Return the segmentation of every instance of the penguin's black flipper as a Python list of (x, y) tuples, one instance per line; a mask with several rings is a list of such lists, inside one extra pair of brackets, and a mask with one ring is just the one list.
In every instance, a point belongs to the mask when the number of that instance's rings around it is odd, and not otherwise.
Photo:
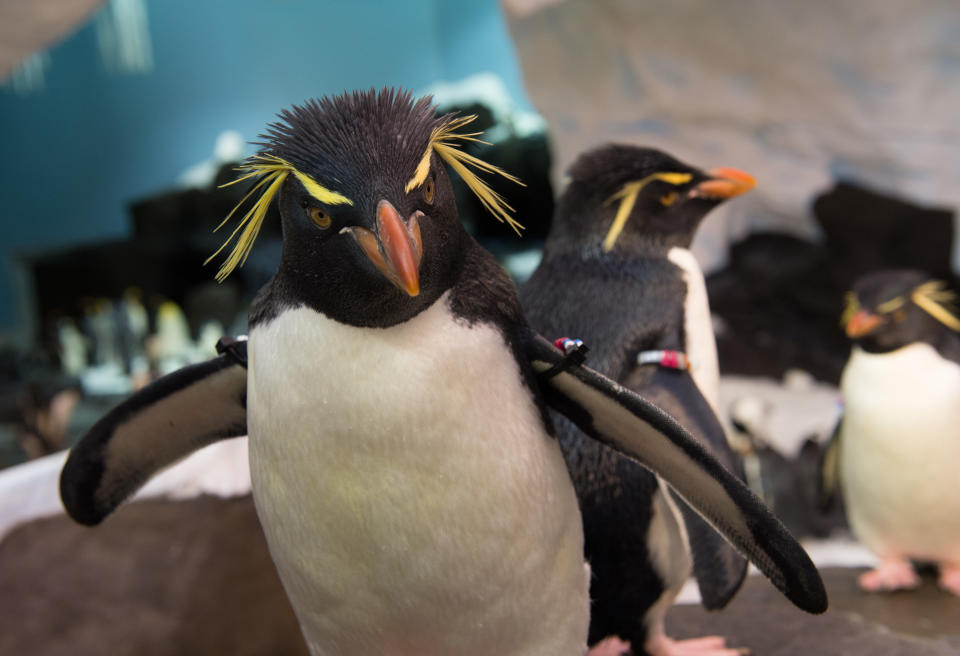
[[(657, 366), (644, 365), (636, 368), (624, 381), (625, 386), (665, 411), (694, 436), (705, 442), (711, 454), (730, 472), (743, 480), (742, 466), (730, 447), (722, 426), (689, 372), (681, 369), (668, 369)], [(687, 530), (693, 559), (693, 572), (697, 580), (704, 608), (712, 610), (724, 607), (737, 592), (746, 574), (747, 560), (681, 499), (679, 504)]]
[(246, 344), (239, 342), (232, 347), (233, 355), (225, 354), (208, 361), (185, 367), (159, 379), (137, 392), (102, 418), (72, 449), (60, 477), (61, 499), (69, 515), (80, 524), (94, 525), (100, 522), (158, 471), (194, 451), (216, 441), (246, 434), (246, 368), (236, 355), (241, 352), (245, 359)]
[(804, 550), (758, 498), (712, 456), (682, 427), (663, 411), (621, 385), (587, 367), (565, 361), (565, 356), (548, 341), (537, 335), (526, 344), (528, 359), (540, 380), (540, 388), (548, 405), (565, 415), (587, 434), (657, 473), (689, 504), (766, 575), (779, 590), (799, 608), (812, 613), (823, 613), (827, 607), (826, 592), (818, 571)]

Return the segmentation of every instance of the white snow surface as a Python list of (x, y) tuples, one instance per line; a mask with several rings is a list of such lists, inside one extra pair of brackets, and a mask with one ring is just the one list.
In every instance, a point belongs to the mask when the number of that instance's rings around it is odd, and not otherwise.
[[(207, 494), (223, 497), (239, 496), (250, 492), (250, 477), (247, 459), (247, 437), (239, 437), (213, 444), (192, 454), (154, 477), (134, 496), (134, 500), (161, 497), (173, 499), (185, 499)], [(67, 456), (66, 450), (0, 472), (0, 539), (17, 526), (29, 520), (65, 513), (59, 497), (59, 475)]]
[(735, 407), (742, 413), (744, 408), (749, 407), (750, 413), (749, 427), (755, 436), (787, 457), (796, 457), (806, 438), (811, 437), (822, 443), (830, 437), (841, 414), (841, 394), (838, 388), (829, 384), (816, 381), (804, 371), (788, 371), (783, 381), (767, 378), (740, 376), (722, 376), (720, 382), (720, 418), (728, 432), (733, 430), (731, 416)]

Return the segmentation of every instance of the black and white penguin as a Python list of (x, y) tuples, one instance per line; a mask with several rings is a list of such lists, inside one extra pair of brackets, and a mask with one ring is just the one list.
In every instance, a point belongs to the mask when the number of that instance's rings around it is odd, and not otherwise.
[[(657, 150), (628, 145), (607, 145), (582, 154), (569, 169), (569, 182), (559, 200), (540, 266), (521, 290), (520, 298), (532, 327), (543, 334), (572, 334), (591, 345), (591, 366), (660, 405), (695, 434), (732, 473), (741, 469), (716, 417), (719, 378), (716, 349), (703, 275), (688, 246), (705, 215), (722, 201), (753, 188), (754, 178), (736, 169), (720, 168), (705, 173)], [(740, 586), (747, 563), (703, 521), (676, 502), (656, 476), (632, 466), (622, 456), (585, 436), (568, 419), (556, 418), (560, 439), (579, 496), (584, 519), (586, 557), (593, 571), (590, 644), (614, 635), (630, 643), (634, 652), (662, 656), (681, 653), (735, 655), (720, 637), (675, 643), (664, 634), (663, 618), (693, 569), (706, 608), (722, 608)]]
[(831, 480), (836, 480), (837, 471), (848, 520), (855, 536), (881, 559), (877, 568), (861, 575), (859, 585), (867, 591), (894, 590), (920, 585), (911, 560), (939, 565), (939, 584), (945, 589), (960, 596), (960, 494), (956, 491), (960, 463), (960, 320), (953, 305), (956, 296), (941, 282), (914, 270), (885, 270), (860, 278), (848, 296), (842, 325), (854, 344), (840, 381), (845, 411), (826, 458)]
[(269, 203), (276, 197), (284, 226), (282, 262), (251, 308), (249, 341), (230, 344), (219, 358), (175, 372), (137, 393), (100, 421), (72, 452), (60, 478), (63, 503), (78, 522), (98, 523), (158, 468), (211, 441), (248, 431), (253, 494), (271, 552), (312, 654), (560, 656), (585, 654), (589, 614), (588, 579), (577, 500), (546, 408), (558, 408), (589, 433), (651, 467), (749, 556), (801, 608), (820, 613), (827, 603), (821, 579), (802, 549), (763, 505), (664, 412), (566, 355), (529, 328), (507, 274), (462, 229), (443, 162), (449, 164), (495, 213), (506, 219), (504, 205), (467, 166), (496, 171), (456, 147), (474, 135), (456, 133), (471, 117), (435, 116), (428, 99), (413, 101), (408, 94), (384, 90), (325, 98), (283, 112), (246, 168), (260, 194), (240, 223), (238, 243), (221, 270), (221, 279), (244, 260)]

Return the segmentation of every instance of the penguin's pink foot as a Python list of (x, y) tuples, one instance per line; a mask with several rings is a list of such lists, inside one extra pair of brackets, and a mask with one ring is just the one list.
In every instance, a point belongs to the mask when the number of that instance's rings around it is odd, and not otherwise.
[(960, 565), (941, 565), (938, 583), (940, 587), (960, 597)]
[(621, 656), (626, 654), (630, 654), (630, 643), (623, 641), (616, 637), (610, 637), (603, 640), (590, 649), (587, 656)]
[(750, 653), (750, 649), (726, 647), (725, 637), (713, 636), (684, 640), (674, 640), (661, 633), (648, 639), (645, 645), (646, 651), (652, 656), (743, 656)]
[(858, 580), (861, 589), (869, 592), (892, 591), (904, 589), (912, 589), (918, 587), (920, 583), (920, 579), (908, 561), (899, 559), (882, 560), (878, 567), (861, 575)]

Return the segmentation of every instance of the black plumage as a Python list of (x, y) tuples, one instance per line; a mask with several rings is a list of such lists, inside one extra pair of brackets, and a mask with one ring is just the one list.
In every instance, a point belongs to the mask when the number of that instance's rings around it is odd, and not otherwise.
[[(521, 299), (532, 327), (545, 335), (578, 337), (590, 345), (590, 366), (652, 399), (695, 433), (730, 471), (740, 473), (740, 464), (727, 444), (721, 426), (689, 372), (636, 363), (639, 352), (661, 350), (688, 352), (684, 300), (688, 292), (684, 271), (667, 257), (672, 248), (688, 248), (703, 217), (724, 199), (751, 187), (750, 176), (728, 169), (717, 169), (712, 175), (689, 166), (658, 150), (611, 144), (580, 156), (569, 170), (569, 183), (559, 200), (541, 264), (521, 290)], [(587, 558), (593, 570), (590, 643), (615, 635), (631, 642), (636, 653), (662, 633), (663, 606), (653, 607), (667, 589), (677, 585), (654, 567), (648, 543), (659, 485), (651, 473), (631, 467), (619, 454), (588, 438), (564, 417), (556, 417), (558, 432), (583, 511)], [(681, 503), (693, 549), (694, 568), (706, 607), (719, 609), (735, 594), (745, 572), (745, 561)], [(620, 208), (618, 192), (637, 181), (646, 181), (636, 193), (635, 204), (611, 247), (608, 236)], [(683, 545), (672, 544), (674, 564), (685, 571)]]

